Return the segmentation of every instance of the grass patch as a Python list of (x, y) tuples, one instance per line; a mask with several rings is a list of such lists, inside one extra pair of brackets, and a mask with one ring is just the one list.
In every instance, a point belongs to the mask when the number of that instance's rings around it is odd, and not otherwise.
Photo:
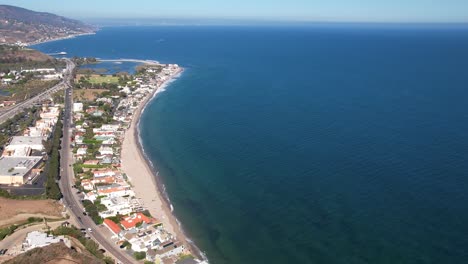
[(102, 93), (110, 91), (107, 89), (74, 89), (73, 94), (75, 100), (82, 101), (94, 101), (98, 98), (99, 98)]
[(119, 77), (110, 75), (103, 75), (94, 74), (90, 75), (77, 75), (76, 78), (77, 81), (82, 80), (81, 78), (84, 77), (85, 80), (86, 78), (86, 81), (92, 84), (99, 84), (103, 83), (118, 84), (119, 82)]

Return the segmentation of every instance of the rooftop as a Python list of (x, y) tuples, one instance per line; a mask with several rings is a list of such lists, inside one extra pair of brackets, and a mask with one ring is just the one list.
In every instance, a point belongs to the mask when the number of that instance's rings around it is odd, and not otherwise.
[(57, 243), (64, 239), (63, 235), (58, 237), (49, 236), (45, 233), (37, 231), (33, 231), (33, 232), (28, 233), (25, 240), (25, 245), (30, 248), (41, 247), (46, 246), (53, 243)]
[(111, 220), (110, 219), (106, 219), (105, 218), (104, 223), (114, 234), (118, 234), (122, 231), (121, 230), (120, 226), (119, 226)]
[(43, 159), (40, 157), (35, 157), (0, 157), (0, 176), (10, 177), (11, 176), (23, 176), (26, 174)]
[(152, 219), (151, 219), (143, 214), (141, 213), (136, 213), (136, 214), (126, 217), (120, 222), (122, 226), (126, 229), (130, 229), (134, 227), (139, 223), (144, 222), (147, 224), (148, 224), (152, 223)]
[(9, 145), (11, 146), (14, 145), (42, 145), (43, 137), (37, 137), (19, 136), (14, 136), (11, 141)]

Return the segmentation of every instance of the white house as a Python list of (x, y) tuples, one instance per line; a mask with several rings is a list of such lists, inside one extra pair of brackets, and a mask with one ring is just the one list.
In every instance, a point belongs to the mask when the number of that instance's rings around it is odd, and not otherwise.
[(97, 170), (93, 171), (94, 178), (95, 177), (102, 177), (115, 176), (115, 172), (111, 169), (104, 169), (102, 170)]
[(80, 147), (79, 149), (78, 147), (77, 154), (77, 155), (82, 156), (87, 155), (87, 147)]
[(99, 149), (99, 153), (102, 155), (113, 155), (114, 153), (112, 147), (101, 146)]
[(74, 103), (73, 106), (73, 112), (82, 112), (83, 110), (83, 103)]
[(48, 245), (56, 243), (63, 242), (68, 246), (71, 246), (69, 239), (64, 237), (65, 236), (61, 236), (53, 237), (55, 236), (50, 236), (46, 233), (41, 232), (37, 231), (33, 231), (33, 232), (28, 233), (24, 241), (22, 246), (23, 250), (27, 251), (35, 248), (48, 246)]
[(132, 210), (130, 203), (129, 198), (119, 197), (105, 197), (101, 199), (101, 204), (102, 204), (106, 206), (108, 210), (104, 212), (99, 213), (101, 217), (105, 218), (107, 217), (116, 216), (117, 214), (124, 215), (131, 214)]

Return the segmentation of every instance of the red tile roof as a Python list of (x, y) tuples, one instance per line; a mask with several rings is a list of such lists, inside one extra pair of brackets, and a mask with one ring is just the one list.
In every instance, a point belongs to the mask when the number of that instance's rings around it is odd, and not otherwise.
[(138, 223), (143, 222), (144, 222), (147, 224), (148, 224), (152, 223), (152, 219), (148, 218), (148, 217), (141, 213), (137, 213), (134, 215), (123, 218), (125, 219), (120, 222), (120, 223), (125, 229), (129, 229), (135, 227)]
[(104, 223), (114, 234), (118, 234), (122, 231), (121, 230), (120, 226), (119, 226), (111, 220), (110, 219), (106, 219), (105, 218)]

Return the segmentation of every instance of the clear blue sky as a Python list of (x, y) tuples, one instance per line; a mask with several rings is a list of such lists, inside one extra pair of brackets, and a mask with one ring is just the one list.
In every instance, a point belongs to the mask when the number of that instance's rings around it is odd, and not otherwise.
[(94, 18), (217, 18), (240, 19), (285, 20), (316, 21), (393, 22), (468, 22), (468, 0), (135, 0), (131, 1), (115, 0), (78, 0), (74, 1), (52, 0), (0, 0), (0, 4), (7, 4), (19, 6), (37, 11), (44, 11), (79, 19)]

